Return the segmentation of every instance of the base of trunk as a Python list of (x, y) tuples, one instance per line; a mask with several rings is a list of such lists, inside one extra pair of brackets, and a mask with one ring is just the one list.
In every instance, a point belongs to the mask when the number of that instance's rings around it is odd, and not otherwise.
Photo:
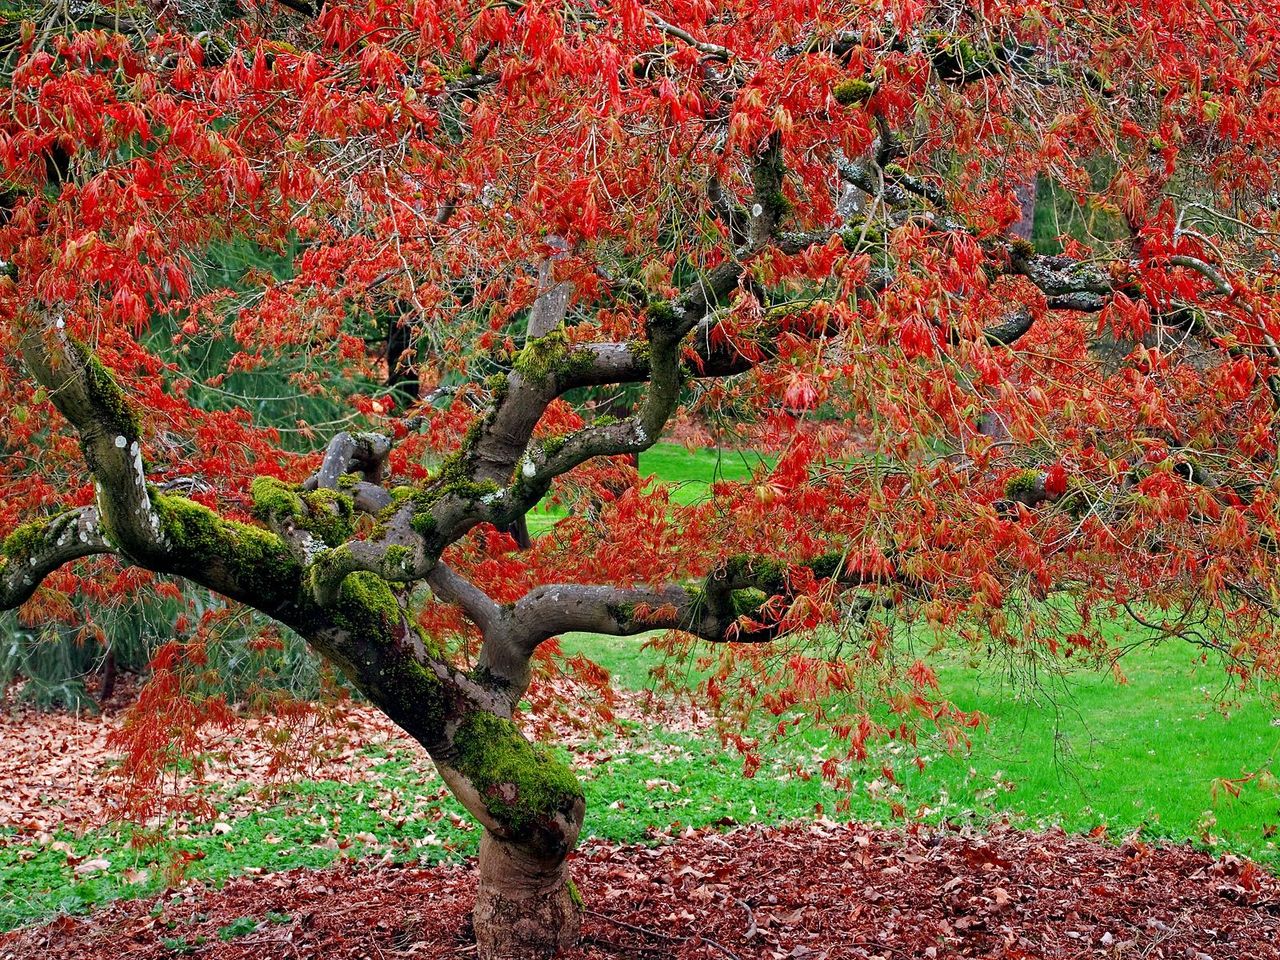
[(540, 862), (511, 845), (498, 840), (486, 833), (481, 840), (479, 863), (480, 882), (473, 917), (479, 960), (547, 960), (574, 946), (578, 941), (581, 922), (581, 902), (573, 889), (563, 860), (554, 863)]

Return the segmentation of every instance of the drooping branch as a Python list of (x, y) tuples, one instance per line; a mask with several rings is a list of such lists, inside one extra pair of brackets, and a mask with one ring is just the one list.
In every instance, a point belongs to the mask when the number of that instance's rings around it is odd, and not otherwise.
[(114, 552), (101, 531), (96, 507), (81, 507), (21, 526), (6, 538), (0, 551), (0, 610), (16, 608), (32, 596), (39, 585), (48, 575), (67, 563), (83, 557)]
[[(87, 347), (71, 339), (55, 321), (22, 331), (23, 354), (29, 368), (77, 433), (97, 490), (97, 504), (18, 528), (5, 542), (0, 568), (0, 608), (14, 607), (29, 598), (41, 580), (58, 567), (80, 557), (110, 552), (156, 573), (179, 576), (259, 610), (301, 634), (401, 726), (430, 749), (444, 750), (446, 712), (506, 707), (504, 702), (483, 695), (425, 643), (387, 583), (376, 577), (346, 580), (325, 605), (315, 602), (307, 577), (308, 565), (296, 550), (302, 533), (315, 538), (324, 527), (297, 525), (295, 540), (258, 526), (227, 519), (200, 503), (147, 487), (140, 452), (140, 424), (119, 386)], [(255, 485), (256, 508), (278, 527), (295, 508), (285, 500), (302, 496), (276, 481), (260, 478)], [(324, 488), (308, 494), (324, 503), (335, 498)]]
[(167, 549), (161, 519), (149, 497), (142, 459), (139, 421), (112, 376), (86, 346), (69, 337), (61, 320), (42, 313), (22, 331), (21, 341), (24, 361), (62, 415), (76, 428), (84, 458), (94, 476), (100, 526), (120, 552), (144, 564), (162, 559)]

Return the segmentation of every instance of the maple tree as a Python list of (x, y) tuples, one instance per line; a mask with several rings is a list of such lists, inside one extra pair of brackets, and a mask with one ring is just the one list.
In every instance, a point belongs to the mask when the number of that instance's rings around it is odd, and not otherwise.
[[(949, 705), (906, 639), (945, 631), (1021, 658), (1109, 655), (1099, 624), (1117, 614), (1218, 651), (1238, 678), (1276, 671), (1276, 406), (1280, 401), (1277, 21), (1258, 0), (1166, 0), (1097, 6), (1068, 0), (926, 4), (914, 0), (612, 3), (347, 0), (108, 5), (76, 1), (0, 11), (4, 55), (0, 312), (0, 525), (11, 530), (0, 561), (0, 605), (34, 619), (63, 617), (75, 592), (106, 602), (185, 578), (295, 630), (429, 751), (450, 789), (484, 827), (475, 926), (482, 957), (542, 956), (574, 940), (581, 905), (564, 868), (586, 813), (574, 774), (511, 719), (564, 632), (671, 633), (660, 642), (688, 654), (690, 637), (715, 644), (701, 692), (727, 710), (756, 701), (781, 718), (804, 702), (847, 739), (846, 759), (864, 760), (870, 738), (935, 724), (956, 741), (973, 719)], [(638, 479), (632, 461), (678, 419), (711, 422), (733, 443), (776, 452), (750, 482), (716, 482), (707, 501), (682, 506)], [(1038, 177), (1109, 226), (1106, 237), (1065, 236), (1051, 255), (1009, 232), (1022, 215), (1017, 192)], [(199, 644), (165, 646), (135, 718), (144, 745), (200, 722), (174, 665)], [(235, 377), (275, 370), (293, 395), (340, 402), (343, 427), (236, 402)], [(252, 270), (235, 289), (211, 282), (203, 263), (232, 241), (290, 257), (288, 276)], [(509, 532), (548, 495), (573, 508), (555, 530), (519, 551)]]

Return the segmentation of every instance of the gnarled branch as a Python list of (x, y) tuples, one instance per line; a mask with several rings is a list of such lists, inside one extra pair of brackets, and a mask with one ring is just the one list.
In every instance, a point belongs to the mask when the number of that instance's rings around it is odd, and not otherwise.
[(0, 555), (0, 609), (16, 608), (32, 596), (39, 585), (50, 573), (67, 563), (83, 557), (114, 552), (101, 530), (97, 509), (91, 506), (73, 509), (44, 520), (35, 521), (19, 527), (5, 540)]

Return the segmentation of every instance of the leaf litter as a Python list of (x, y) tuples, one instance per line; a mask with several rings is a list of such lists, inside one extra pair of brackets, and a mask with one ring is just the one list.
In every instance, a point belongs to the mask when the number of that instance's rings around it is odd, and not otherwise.
[[(890, 830), (822, 821), (690, 833), (654, 847), (589, 843), (573, 857), (572, 872), (587, 902), (582, 944), (563, 960), (602, 960), (615, 957), (684, 960), (822, 960), (1125, 958), (1168, 960), (1280, 960), (1280, 882), (1255, 865), (1232, 856), (1216, 858), (1185, 846), (1157, 846), (1130, 839), (1120, 846), (1056, 831), (1035, 834), (1000, 826), (986, 832), (957, 828)], [(116, 903), (88, 917), (67, 917), (0, 936), (0, 960), (120, 960), (167, 960), (179, 954), (217, 960), (245, 960), (281, 956), (338, 960), (466, 957), (475, 955), (469, 920), (476, 880), (473, 865), (397, 865), (384, 860), (347, 861), (322, 871), (296, 870), (235, 878), (217, 890), (196, 883), (162, 896)]]

